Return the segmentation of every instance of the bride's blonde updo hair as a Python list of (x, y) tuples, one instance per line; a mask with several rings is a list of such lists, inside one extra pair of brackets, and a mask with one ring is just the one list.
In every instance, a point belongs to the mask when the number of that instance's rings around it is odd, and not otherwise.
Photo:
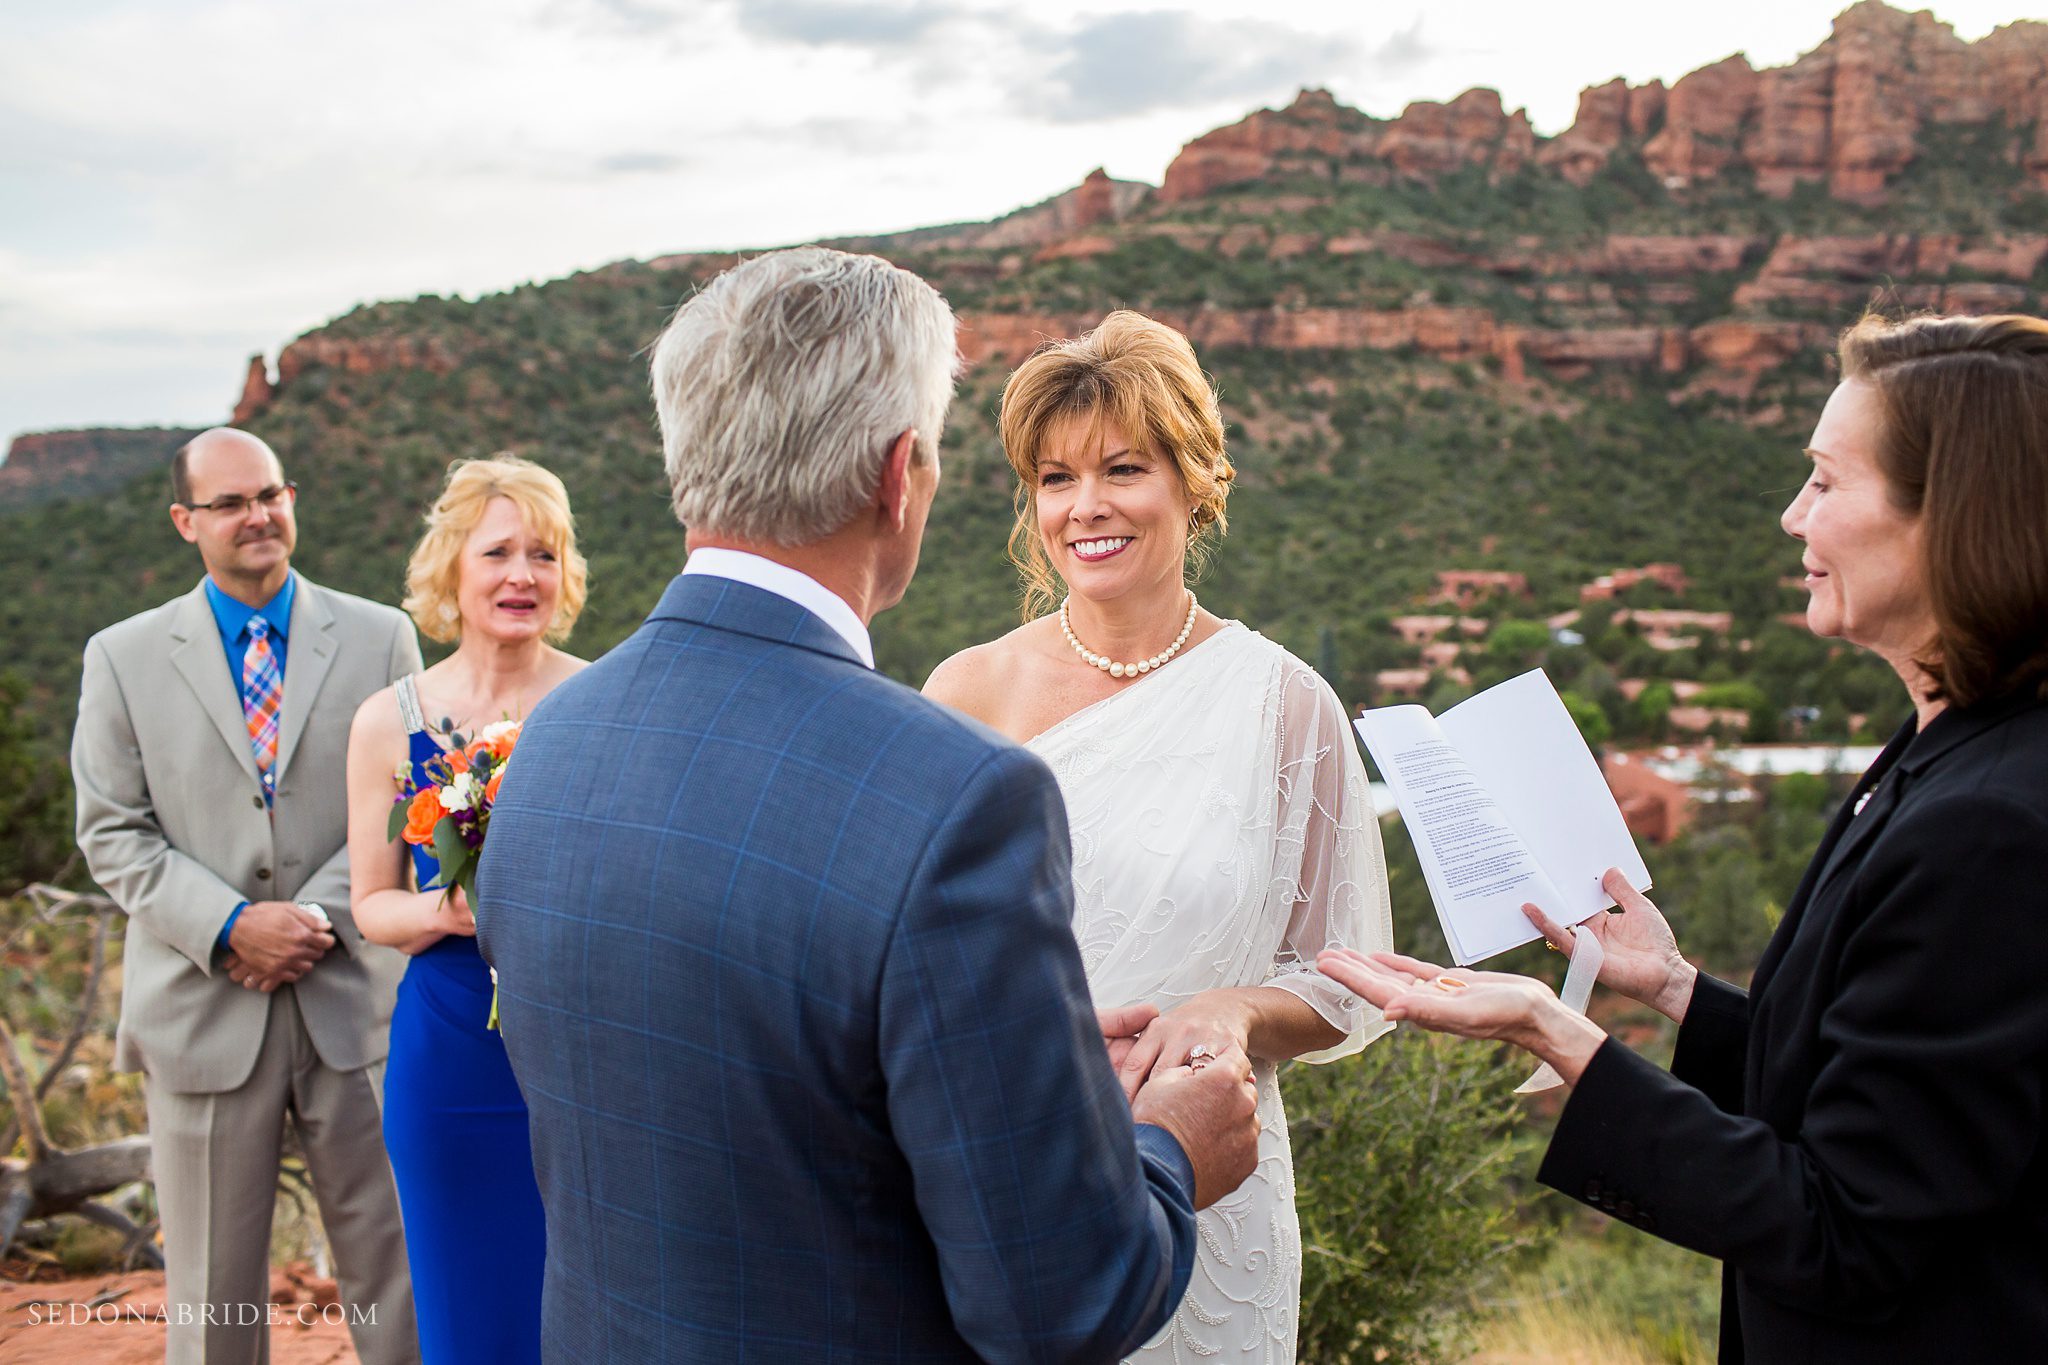
[(1188, 550), (1189, 569), (1198, 572), (1214, 540), (1227, 530), (1225, 504), (1234, 471), (1225, 453), (1224, 429), (1215, 390), (1184, 334), (1132, 311), (1118, 310), (1079, 338), (1043, 344), (1005, 383), (998, 428), (1006, 455), (1019, 480), (1008, 552), (1022, 579), (1022, 618), (1028, 621), (1055, 608), (1061, 588), (1038, 533), (1036, 511), (1039, 459), (1052, 429), (1074, 417), (1087, 417), (1154, 454), (1171, 459), (1193, 504)]

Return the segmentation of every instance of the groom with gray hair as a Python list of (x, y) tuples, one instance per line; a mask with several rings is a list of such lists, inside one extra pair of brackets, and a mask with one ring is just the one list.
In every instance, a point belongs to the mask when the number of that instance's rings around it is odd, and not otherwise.
[(1194, 1211), (1233, 1189), (1253, 1170), (1257, 1131), (1248, 1060), (1238, 1051), (1164, 1073), (1126, 1103), (1104, 1051), (1104, 1034), (1135, 1033), (1145, 1017), (1096, 1019), (1073, 936), (1068, 827), (1051, 772), (1021, 748), (875, 672), (867, 625), (909, 585), (939, 477), (938, 446), (956, 363), (953, 315), (930, 285), (880, 259), (809, 247), (755, 258), (720, 277), (680, 308), (653, 353), (653, 382), (676, 511), (688, 530), (688, 562), (640, 630), (536, 707), (498, 801), (476, 909), (481, 947), (498, 972), (504, 1041), (531, 1108), (535, 1163), (548, 1223), (543, 1352), (550, 1361), (1113, 1361), (1142, 1344), (1177, 1307), (1193, 1267)]

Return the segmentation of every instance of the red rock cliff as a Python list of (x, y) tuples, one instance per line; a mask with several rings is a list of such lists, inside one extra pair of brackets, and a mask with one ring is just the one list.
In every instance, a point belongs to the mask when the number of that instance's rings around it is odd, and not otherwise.
[(1830, 37), (1789, 66), (1758, 71), (1740, 53), (1690, 73), (1666, 91), (1659, 82), (1635, 88), (1620, 79), (1582, 92), (1576, 122), (1554, 139), (1537, 139), (1522, 113), (1507, 114), (1493, 91), (1474, 89), (1447, 103), (1417, 102), (1389, 122), (1338, 105), (1326, 91), (1308, 90), (1284, 110), (1264, 110), (1188, 143), (1166, 172), (1160, 198), (1172, 202), (1203, 197), (1230, 186), (1288, 175), (1429, 178), (1473, 164), (1504, 173), (1534, 161), (1583, 186), (1617, 153), (1635, 154), (1672, 189), (1682, 189), (1734, 170), (1749, 170), (1765, 193), (1784, 197), (1801, 183), (1821, 183), (1838, 197), (1862, 203), (1881, 203), (1890, 181), (1919, 154), (1929, 125), (1979, 125), (2001, 119), (2019, 134), (2012, 155), (2033, 183), (2048, 190), (2048, 23), (2022, 19), (1970, 44), (1928, 12), (1904, 13), (1875, 0), (1864, 0), (1837, 17)]

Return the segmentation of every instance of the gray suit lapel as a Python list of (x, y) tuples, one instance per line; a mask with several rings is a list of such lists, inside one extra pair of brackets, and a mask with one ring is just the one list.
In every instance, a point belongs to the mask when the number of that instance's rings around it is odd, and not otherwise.
[(169, 658), (252, 782), (260, 779), (251, 746), (238, 683), (230, 674), (217, 623), (201, 586), (179, 602), (171, 617), (170, 634), (174, 642)]
[(302, 577), (293, 600), (283, 694), (279, 720), (279, 744), (275, 775), (279, 780), (285, 774), (318, 694), (334, 662), (338, 644), (332, 631), (334, 616), (317, 588)]

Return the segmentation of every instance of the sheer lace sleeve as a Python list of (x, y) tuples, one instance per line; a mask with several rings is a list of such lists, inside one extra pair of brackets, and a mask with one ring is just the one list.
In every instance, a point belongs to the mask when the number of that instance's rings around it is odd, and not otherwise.
[(1392, 948), (1390, 895), (1379, 826), (1372, 804), (1366, 772), (1341, 704), (1326, 683), (1305, 665), (1295, 662), (1282, 675), (1279, 687), (1277, 849), (1268, 905), (1273, 914), (1286, 914), (1287, 926), (1266, 984), (1295, 993), (1348, 1037), (1334, 1047), (1300, 1059), (1324, 1063), (1356, 1052), (1393, 1029), (1373, 1007), (1315, 970), (1316, 956), (1323, 948), (1341, 946), (1367, 952)]

